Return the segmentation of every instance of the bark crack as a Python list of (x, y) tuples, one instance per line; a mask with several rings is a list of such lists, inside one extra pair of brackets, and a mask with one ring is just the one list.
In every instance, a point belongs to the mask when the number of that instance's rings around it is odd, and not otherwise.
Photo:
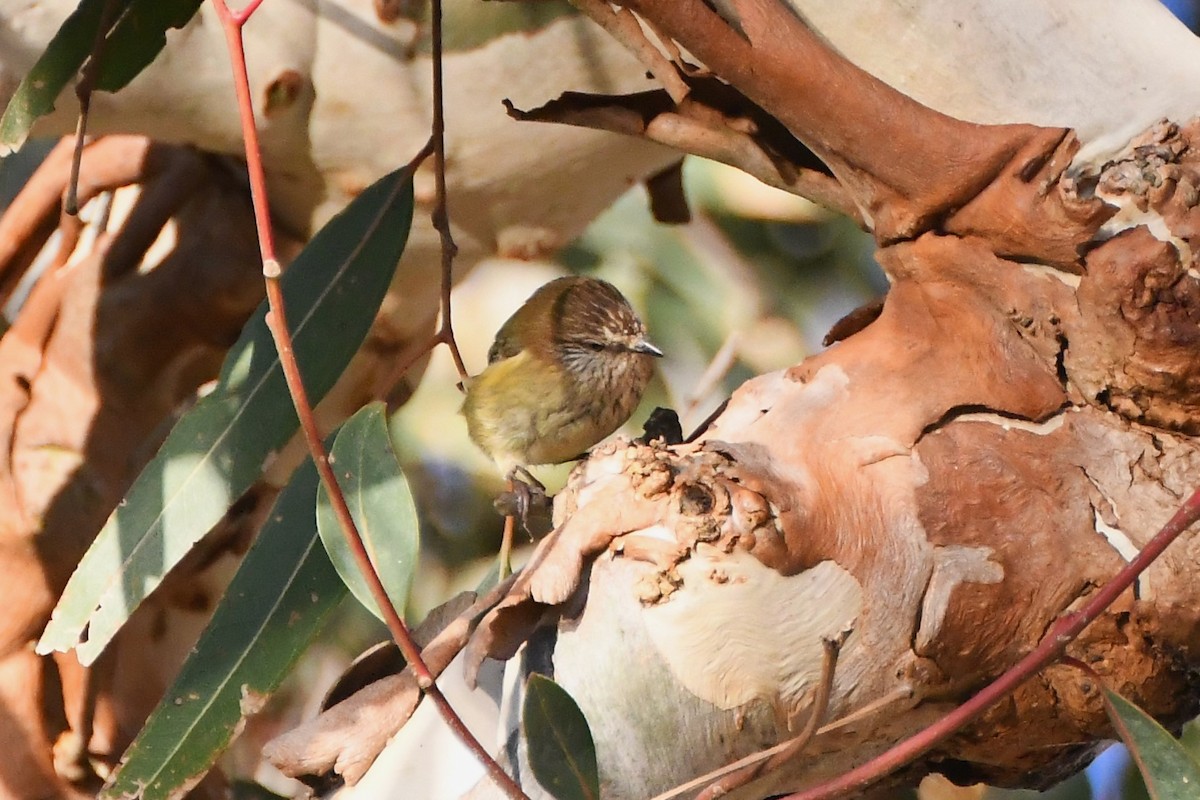
[[(1109, 494), (1089, 472), (1086, 467), (1081, 466), (1080, 471), (1086, 481), (1092, 488), (1095, 494), (1089, 500), (1089, 505), (1092, 509), (1094, 530), (1117, 554), (1126, 564), (1140, 552), (1140, 548), (1122, 528), (1121, 523)], [(1135, 599), (1143, 599), (1143, 577), (1139, 577), (1133, 584), (1133, 591)], [(1129, 474), (1129, 482), (1125, 488), (1132, 487), (1134, 480), (1131, 466)]]
[(1049, 435), (1060, 428), (1064, 420), (1064, 413), (1070, 409), (1070, 403), (1064, 403), (1056, 412), (1042, 419), (1035, 419), (1006, 410), (990, 407), (985, 404), (966, 404), (952, 407), (935, 421), (925, 426), (914, 443), (915, 448), (926, 436), (944, 429), (957, 422), (972, 422), (987, 423), (1000, 426), (1006, 430), (1017, 429), (1040, 435)]

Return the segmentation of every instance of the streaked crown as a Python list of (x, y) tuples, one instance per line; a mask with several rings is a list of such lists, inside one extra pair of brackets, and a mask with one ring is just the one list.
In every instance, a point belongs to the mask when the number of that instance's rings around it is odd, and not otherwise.
[(568, 275), (541, 286), (501, 328), (489, 352), (489, 363), (527, 349), (541, 358), (575, 362), (585, 354), (597, 355), (610, 354), (661, 356), (661, 352), (647, 341), (645, 327), (627, 300), (614, 286), (600, 279)]

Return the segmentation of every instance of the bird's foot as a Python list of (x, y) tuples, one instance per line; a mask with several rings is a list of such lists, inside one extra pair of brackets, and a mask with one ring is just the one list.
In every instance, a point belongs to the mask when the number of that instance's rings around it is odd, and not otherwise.
[(507, 477), (509, 489), (496, 498), (494, 504), (500, 515), (517, 517), (530, 536), (536, 536), (538, 532), (543, 532), (545, 518), (552, 507), (551, 499), (546, 490), (545, 486), (523, 467), (512, 468)]
[(519, 465), (512, 468), (506, 478), (511, 481), (522, 483), (531, 490), (537, 491), (544, 497), (546, 497), (546, 486), (523, 466)]

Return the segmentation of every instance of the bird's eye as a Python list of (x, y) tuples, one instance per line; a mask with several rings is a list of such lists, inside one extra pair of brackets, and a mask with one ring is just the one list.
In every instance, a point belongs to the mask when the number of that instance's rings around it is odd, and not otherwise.
[(604, 343), (597, 341), (590, 341), (585, 343), (586, 347), (595, 352), (599, 352), (605, 349)]

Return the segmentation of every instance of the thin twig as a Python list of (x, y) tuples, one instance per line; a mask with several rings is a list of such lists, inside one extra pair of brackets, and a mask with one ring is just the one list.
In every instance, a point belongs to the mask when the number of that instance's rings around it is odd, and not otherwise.
[(392, 367), (387, 378), (379, 384), (383, 390), (381, 394), (387, 405), (389, 412), (393, 411), (405, 403), (411, 396), (414, 388), (410, 385), (402, 382), (406, 375), (418, 361), (430, 354), (435, 347), (442, 342), (440, 331), (424, 343), (421, 347), (411, 350), (409, 354), (395, 363)]
[(823, 655), (821, 678), (818, 684), (812, 711), (805, 727), (798, 736), (789, 742), (787, 748), (767, 761), (763, 770), (764, 773), (776, 770), (803, 751), (814, 738), (827, 711), (832, 692), (838, 658), (841, 646), (845, 639), (845, 635), (835, 638), (826, 638), (822, 639)]
[[(511, 556), (515, 529), (516, 516), (508, 513), (505, 517), (501, 544), (498, 556), (498, 574), (501, 579), (508, 577), (512, 572)], [(510, 477), (507, 480), (507, 490), (511, 495), (515, 490), (514, 478)]]
[[(624, 6), (615, 8), (606, 0), (571, 0), (572, 4), (599, 25), (630, 51), (662, 85), (675, 103), (682, 103), (690, 91), (685, 81), (681, 78), (677, 68), (646, 36), (636, 15)], [(672, 41), (670, 37), (664, 36), (655, 28), (656, 35), (664, 41)]]
[(740, 343), (740, 332), (736, 330), (730, 332), (702, 374), (697, 380), (689, 395), (684, 401), (680, 418), (689, 422), (702, 401), (714, 391), (732, 368), (736, 360)]
[(678, 44), (675, 40), (661, 32), (657, 26), (649, 19), (635, 16), (637, 20), (657, 38), (661, 47), (665, 52), (668, 59), (673, 63), (680, 73), (685, 74), (689, 72), (689, 67)]
[[(440, 238), (441, 248), (440, 304), (439, 309), (440, 322), (437, 330), (424, 347), (416, 350), (407, 358), (395, 365), (385, 385), (389, 387), (396, 387), (413, 366), (440, 344), (447, 345), (459, 377), (458, 389), (464, 392), (469, 376), (453, 331), (451, 293), (453, 285), (453, 262), (458, 250), (450, 229), (447, 198), (445, 136), (442, 13), (442, 0), (432, 0), (431, 7), (432, 108), (431, 138), (422, 152), (431, 150), (434, 157), (435, 181), (435, 203), (431, 215), (432, 223)], [(392, 406), (394, 399), (394, 389), (389, 390), (388, 403)]]
[(442, 0), (431, 0), (432, 95), (433, 105), (431, 129), (431, 136), (422, 153), (432, 152), (434, 156), (435, 180), (435, 202), (431, 216), (432, 224), (439, 235), (441, 246), (441, 262), (439, 314), (440, 318), (438, 329), (425, 346), (416, 350), (393, 368), (385, 386), (392, 387), (387, 398), (389, 406), (395, 402), (395, 388), (414, 365), (440, 344), (447, 345), (459, 377), (458, 389), (464, 392), (469, 376), (453, 330), (451, 292), (453, 285), (453, 262), (458, 250), (450, 229), (447, 198), (445, 135), (442, 14)]
[(276, 255), (268, 205), (265, 176), (254, 118), (241, 29), (263, 0), (253, 0), (240, 11), (232, 12), (224, 0), (213, 0), (224, 31), (234, 75), (253, 204), (259, 235), (269, 309), (267, 320), (306, 441), (356, 563), (366, 579), (374, 600), (382, 611), (392, 635), (416, 677), (418, 685), (436, 705), (446, 722), (460, 739), (477, 757), (496, 783), (512, 798), (526, 798), (520, 788), (470, 732), (438, 688), (406, 626), (394, 608), (370, 560), (333, 472), (294, 356), (280, 280), (282, 269)]
[(448, 347), (461, 381), (465, 383), (469, 378), (453, 332), (451, 310), (452, 265), (458, 250), (451, 234), (447, 204), (443, 64), (442, 0), (432, 0), (431, 8), (433, 116), (431, 128), (434, 153), (436, 198), (431, 220), (441, 239), (441, 324), (436, 338)]
[(66, 215), (75, 216), (79, 212), (77, 193), (77, 188), (90, 110), (90, 99), (95, 87), (109, 30), (116, 7), (116, 0), (106, 0), (101, 12), (89, 59), (85, 65), (75, 92), (80, 105), (69, 181), (63, 203), (63, 211)]
[(77, 195), (77, 188), (86, 136), (86, 121), (88, 117), (90, 108), (90, 92), (80, 97), (80, 111), (77, 121), (74, 150), (72, 156), (71, 170), (62, 207), (63, 214), (72, 217), (77, 216), (79, 212), (79, 207)]
[(861, 790), (920, 756), (956, 732), (1013, 691), (1043, 668), (1063, 655), (1068, 644), (1113, 603), (1169, 545), (1200, 518), (1200, 488), (1185, 501), (1171, 518), (1134, 558), (1111, 579), (1077, 612), (1069, 613), (1058, 619), (1035, 649), (968, 701), (925, 729), (858, 767), (836, 778), (805, 790), (786, 796), (780, 800), (828, 800)]

